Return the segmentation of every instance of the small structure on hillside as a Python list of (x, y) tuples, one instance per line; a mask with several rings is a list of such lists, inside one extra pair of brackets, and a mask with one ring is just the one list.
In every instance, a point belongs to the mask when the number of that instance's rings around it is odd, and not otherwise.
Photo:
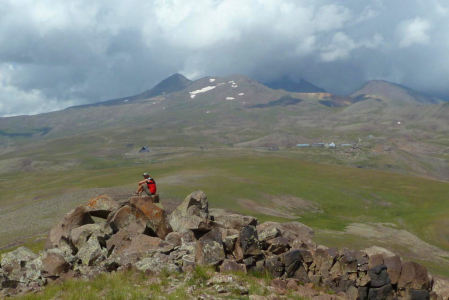
[(310, 147), (310, 144), (297, 144), (296, 146), (301, 148)]
[(147, 147), (149, 146), (146, 146), (142, 147), (139, 151), (139, 153), (146, 153), (150, 152), (149, 148)]
[(328, 148), (336, 148), (336, 146), (334, 142), (330, 142), (332, 143), (328, 144)]
[(268, 150), (271, 151), (278, 151), (279, 150), (278, 147), (274, 146), (271, 146), (271, 148), (270, 146)]
[(325, 143), (314, 143), (313, 142), (312, 147), (325, 147)]

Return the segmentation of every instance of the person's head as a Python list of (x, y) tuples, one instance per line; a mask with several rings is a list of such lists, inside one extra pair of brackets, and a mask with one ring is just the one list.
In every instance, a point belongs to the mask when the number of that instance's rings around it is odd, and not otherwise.
[(150, 176), (148, 173), (144, 173), (143, 176), (145, 178), (149, 178)]

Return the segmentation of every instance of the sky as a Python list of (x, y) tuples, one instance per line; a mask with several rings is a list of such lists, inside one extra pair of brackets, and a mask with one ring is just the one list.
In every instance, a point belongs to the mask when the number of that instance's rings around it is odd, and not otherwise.
[(304, 79), (335, 94), (346, 95), (356, 90), (368, 80), (381, 79), (404, 85), (416, 90), (449, 100), (449, 2), (445, 0), (137, 0), (0, 0), (0, 117), (48, 112), (76, 105), (91, 103), (137, 94), (152, 87), (173, 73), (180, 73), (192, 80), (207, 76), (225, 76), (233, 74), (243, 74), (264, 83), (286, 75), (295, 80)]

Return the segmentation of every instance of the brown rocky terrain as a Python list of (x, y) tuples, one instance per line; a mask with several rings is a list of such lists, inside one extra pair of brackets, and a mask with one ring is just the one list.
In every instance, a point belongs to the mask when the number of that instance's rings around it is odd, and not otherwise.
[[(288, 290), (295, 295), (315, 299), (447, 299), (449, 295), (446, 279), (431, 277), (424, 266), (414, 262), (402, 260), (399, 256), (385, 249), (373, 248), (363, 251), (331, 248), (313, 243), (313, 229), (298, 222), (279, 223), (273, 222), (259, 223), (256, 218), (233, 213), (223, 210), (210, 210), (206, 194), (198, 189), (189, 195), (182, 203), (169, 214), (160, 202), (158, 196), (115, 199), (107, 195), (98, 196), (72, 210), (50, 231), (44, 250), (37, 255), (24, 246), (2, 255), (0, 274), (0, 295), (8, 296), (40, 290), (47, 284), (71, 278), (93, 278), (100, 274), (131, 269), (142, 271), (150, 275), (162, 272), (191, 272), (197, 266), (211, 266), (216, 272), (206, 285), (221, 290), (224, 297), (231, 286), (252, 299), (276, 299), (253, 294), (234, 276), (232, 272), (246, 272), (267, 273), (272, 277), (271, 290), (281, 296)], [(185, 292), (188, 299), (211, 299), (206, 296), (197, 296), (191, 289)], [(318, 292), (323, 288), (336, 294), (332, 296)], [(222, 284), (228, 284), (227, 288), (222, 288)]]

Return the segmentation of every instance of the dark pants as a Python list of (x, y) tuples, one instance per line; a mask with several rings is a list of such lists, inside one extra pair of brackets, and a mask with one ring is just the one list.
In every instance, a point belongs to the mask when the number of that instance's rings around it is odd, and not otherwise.
[(150, 192), (147, 184), (144, 184), (143, 187), (143, 191), (149, 196), (154, 195), (154, 194)]

